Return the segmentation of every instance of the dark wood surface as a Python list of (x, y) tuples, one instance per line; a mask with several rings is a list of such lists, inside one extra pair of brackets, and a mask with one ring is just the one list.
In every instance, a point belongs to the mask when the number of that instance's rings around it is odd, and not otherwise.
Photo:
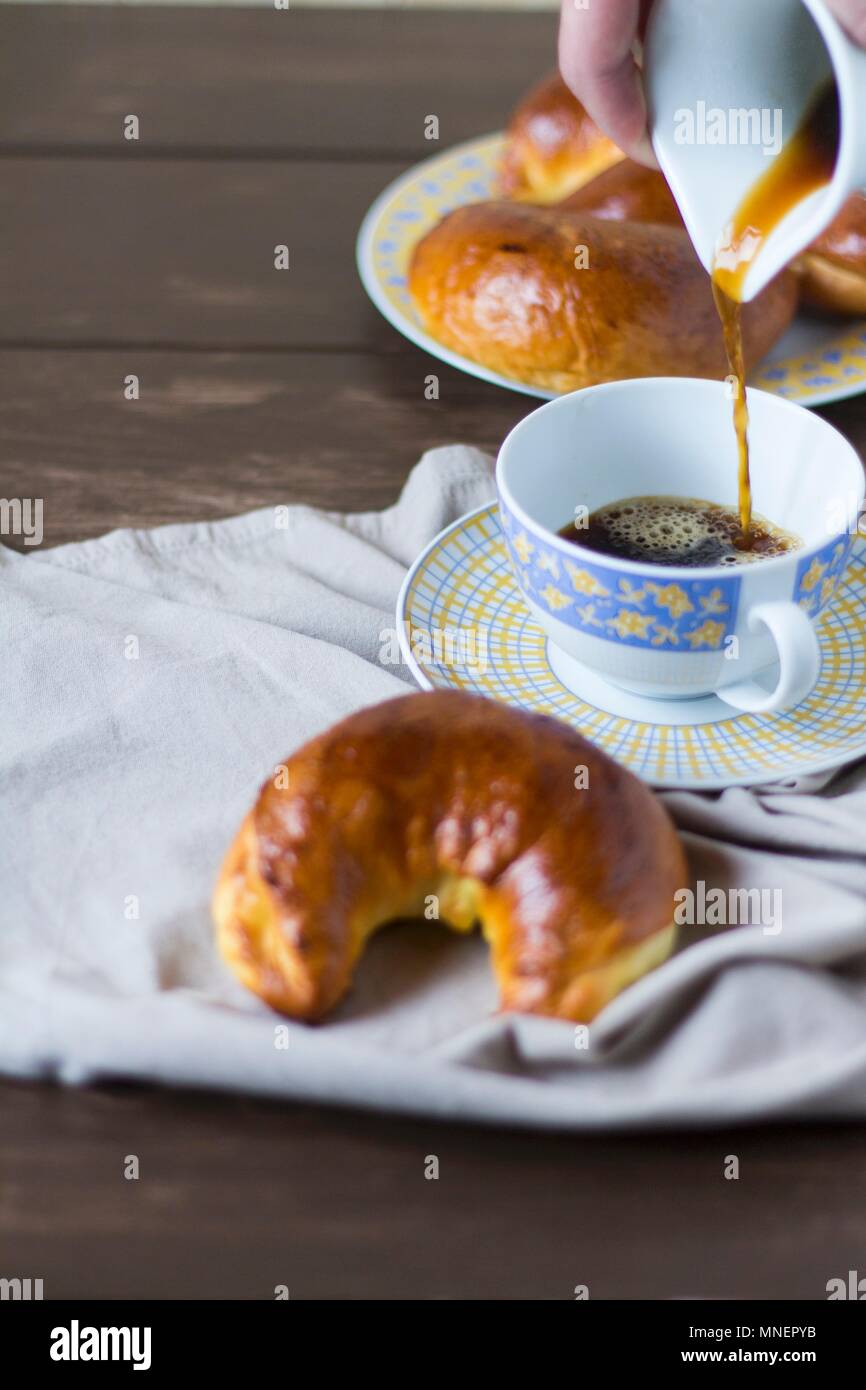
[[(249, 1101), (119, 1087), (79, 1093), (9, 1084), (3, 1088), (2, 1174), (0, 1178), (0, 1273), (44, 1278), (46, 1297), (273, 1298), (276, 1284), (287, 1284), (292, 1298), (572, 1299), (576, 1284), (587, 1284), (591, 1298), (823, 1298), (828, 1278), (862, 1268), (866, 1237), (866, 1170), (862, 1130), (808, 1128), (729, 1133), (580, 1139), (477, 1129)], [(725, 1161), (732, 1154), (740, 1158), (740, 1179), (725, 1180)], [(139, 1158), (139, 1180), (122, 1176), (128, 1155)], [(439, 1157), (439, 1179), (424, 1179), (425, 1159)]]
[[(247, 353), (103, 350), (0, 350), (0, 440), (5, 496), (43, 496), (45, 545), (94, 535), (114, 526), (144, 526), (202, 518), (211, 519), (278, 502), (302, 502), (346, 510), (380, 508), (393, 502), (403, 477), (424, 450), (444, 443), (470, 442), (494, 452), (503, 435), (527, 413), (526, 397), (492, 390), (439, 362), (440, 399), (426, 400), (423, 380), (432, 367), (428, 357), (404, 342), (397, 353), (355, 351)], [(136, 403), (124, 399), (123, 380), (130, 370), (139, 376), (142, 396)]]
[[(550, 15), (1, 6), (0, 11), (0, 449), (4, 494), (44, 497), (46, 545), (94, 535), (112, 527), (221, 516), (279, 500), (351, 509), (388, 505), (423, 448), (460, 439), (491, 449), (533, 403), (438, 366), (440, 401), (423, 398), (430, 360), (396, 336), (366, 301), (354, 275), (354, 233), (368, 202), (402, 166), (432, 152), (422, 133), (425, 115), (440, 116), (441, 146), (500, 126), (514, 98), (553, 62), (555, 23)], [(0, 1086), (0, 1276), (43, 1277), (47, 1297), (268, 1297), (284, 1282), (294, 1297), (568, 1298), (580, 1282), (596, 1297), (822, 1297), (828, 1278), (862, 1266), (866, 1234), (866, 1131), (861, 1127), (815, 1127), (606, 1139), (524, 1135), (126, 1086), (79, 1092), (9, 1081)], [(825, 413), (862, 448), (866, 443), (866, 407), (852, 400)], [(273, 270), (273, 246), (291, 245), (292, 271)], [(122, 140), (124, 115), (140, 117), (139, 144)], [(123, 378), (139, 375), (141, 400), (124, 400)], [(125, 1155), (139, 1155), (141, 1179), (123, 1179)], [(739, 1182), (722, 1176), (727, 1154), (741, 1158)], [(440, 1180), (424, 1180), (424, 1157), (439, 1156)]]
[(4, 148), (43, 156), (67, 149), (114, 154), (121, 146), (121, 122), (128, 113), (138, 114), (142, 129), (141, 151), (227, 158), (235, 155), (335, 160), (342, 170), (360, 157), (416, 159), (432, 153), (422, 125), (427, 114), (439, 115), (442, 147), (496, 128), (528, 83), (555, 65), (555, 20), (550, 16), (470, 12), (341, 11), (163, 8), (157, 21), (147, 10), (121, 6), (96, 19), (87, 7), (5, 7), (0, 20), (0, 141)]

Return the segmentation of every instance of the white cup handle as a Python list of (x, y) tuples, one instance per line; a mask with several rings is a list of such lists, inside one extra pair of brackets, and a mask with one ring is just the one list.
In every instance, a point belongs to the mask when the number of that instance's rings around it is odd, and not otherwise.
[(748, 626), (753, 633), (762, 624), (767, 627), (775, 640), (781, 669), (778, 684), (771, 693), (753, 679), (716, 689), (717, 698), (741, 711), (755, 713), (792, 708), (801, 702), (814, 689), (821, 667), (820, 648), (814, 626), (804, 611), (793, 602), (777, 601), (756, 605), (749, 615)]

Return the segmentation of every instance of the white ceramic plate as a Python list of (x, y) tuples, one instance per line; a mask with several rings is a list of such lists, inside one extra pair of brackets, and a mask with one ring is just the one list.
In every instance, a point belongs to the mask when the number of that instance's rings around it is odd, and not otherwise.
[[(498, 170), (505, 136), (498, 133), (471, 140), (418, 164), (386, 188), (367, 213), (358, 235), (357, 258), (360, 277), (374, 304), (399, 332), (435, 357), (477, 378), (545, 400), (555, 394), (494, 373), (439, 344), (423, 330), (406, 289), (406, 268), (414, 244), (449, 211), (464, 204), (496, 197)], [(754, 374), (751, 384), (810, 407), (833, 402), (866, 391), (866, 320), (823, 320), (802, 313)]]

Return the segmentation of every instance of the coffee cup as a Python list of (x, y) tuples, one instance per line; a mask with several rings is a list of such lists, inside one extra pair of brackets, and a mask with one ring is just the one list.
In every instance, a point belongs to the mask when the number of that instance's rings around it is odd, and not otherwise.
[(839, 97), (840, 135), (837, 161), (831, 182), (802, 199), (769, 235), (746, 275), (741, 296), (749, 301), (823, 232), (852, 193), (866, 189), (866, 52), (852, 42), (822, 0), (654, 0), (644, 48), (644, 72), (652, 143), (703, 266), (711, 272), (720, 235), (741, 203), (799, 127), (822, 85), (834, 81)]
[(551, 665), (567, 686), (570, 670), (588, 671), (633, 694), (668, 700), (716, 694), (726, 705), (752, 712), (793, 708), (810, 694), (821, 668), (815, 625), (840, 584), (863, 513), (864, 472), (858, 453), (832, 426), (806, 409), (757, 389), (749, 392), (752, 488), (755, 513), (802, 541), (801, 548), (746, 564), (688, 568), (639, 562), (585, 549), (557, 534), (575, 518), (625, 499), (644, 496), (692, 498), (727, 507), (737, 506), (737, 460), (726, 384), (691, 378), (644, 379), (608, 383), (561, 397), (531, 413), (507, 436), (498, 456), (496, 479), (503, 534), (517, 584), (534, 618), (547, 635)]

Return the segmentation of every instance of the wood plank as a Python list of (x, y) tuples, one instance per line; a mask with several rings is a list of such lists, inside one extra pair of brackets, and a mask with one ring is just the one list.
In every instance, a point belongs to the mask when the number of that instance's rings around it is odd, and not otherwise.
[[(177, 343), (213, 347), (361, 347), (398, 352), (402, 342), (371, 306), (359, 282), (354, 259), (355, 238), (364, 213), (377, 194), (404, 167), (398, 163), (321, 164), (285, 161), (160, 161), (134, 157), (128, 160), (4, 160), (0, 180), (0, 343)], [(289, 247), (290, 270), (274, 269), (274, 247)]]
[(551, 14), (451, 12), (276, 10), (266, 4), (260, 9), (141, 7), (3, 6), (0, 52), (0, 149), (81, 147), (114, 152), (123, 146), (122, 121), (129, 113), (139, 115), (142, 148), (182, 151), (268, 150), (285, 154), (304, 150), (340, 156), (357, 150), (418, 158), (432, 151), (423, 133), (426, 115), (440, 117), (440, 147), (501, 126), (516, 99), (534, 79), (555, 65), (556, 17)]
[[(273, 1298), (276, 1284), (287, 1284), (292, 1298), (572, 1299), (576, 1283), (588, 1284), (591, 1298), (826, 1298), (826, 1279), (861, 1267), (866, 1234), (866, 1130), (816, 1127), (624, 1138), (588, 1138), (498, 1132), (177, 1092), (116, 1088), (75, 1092), (7, 1083), (3, 1085), (4, 1137), (0, 1167), (0, 1232), (5, 1272), (43, 1277), (45, 1298)], [(124, 1181), (122, 1164), (129, 1153), (139, 1156), (140, 1179)], [(740, 1159), (740, 1180), (724, 1180), (725, 1157), (734, 1152)], [(431, 1153), (439, 1158), (439, 1181), (424, 1180), (424, 1160)]]
[[(344, 510), (380, 509), (394, 501), (410, 468), (426, 448), (462, 441), (495, 453), (505, 434), (537, 404), (533, 399), (473, 380), (408, 345), (390, 356), (358, 353), (187, 353), (152, 351), (0, 351), (0, 446), (4, 495), (43, 498), (46, 545), (89, 537), (119, 526), (145, 527), (170, 522), (220, 518), (264, 505), (297, 502)], [(845, 402), (821, 412), (866, 453), (866, 397)], [(122, 383), (130, 372), (140, 377), (140, 400), (125, 400)], [(439, 377), (439, 400), (425, 399), (425, 381), (430, 372)], [(24, 549), (22, 540), (8, 537), (5, 543)]]
[[(506, 433), (535, 403), (529, 398), (478, 382), (408, 347), (387, 358), (361, 354), (214, 354), (146, 352), (0, 352), (0, 444), (4, 496), (43, 497), (45, 544), (85, 538), (119, 526), (145, 527), (167, 522), (220, 518), (267, 504), (302, 502), (342, 510), (378, 509), (394, 501), (410, 468), (425, 449), (445, 443), (469, 442), (494, 452)], [(140, 400), (125, 400), (122, 383), (129, 372), (140, 376)], [(425, 378), (434, 371), (440, 379), (440, 400), (425, 400)], [(26, 550), (20, 539), (6, 542)]]

